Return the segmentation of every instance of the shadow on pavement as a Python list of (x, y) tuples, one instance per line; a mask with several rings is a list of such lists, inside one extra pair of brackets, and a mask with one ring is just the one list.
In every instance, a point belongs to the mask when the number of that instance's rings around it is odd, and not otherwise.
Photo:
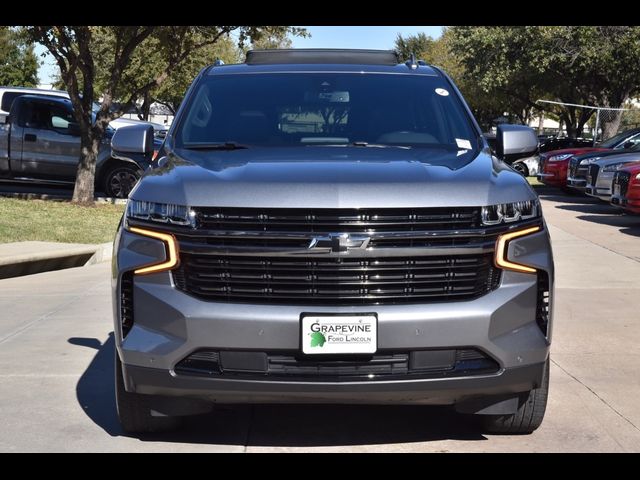
[[(168, 433), (139, 435), (134, 437), (143, 441), (242, 446), (272, 446), (295, 447), (389, 444), (445, 440), (487, 440), (480, 434), (473, 419), (456, 414), (450, 407), (410, 406), (333, 405), (220, 405), (210, 414), (186, 418), (185, 425), (181, 431)], [(112, 332), (104, 343), (94, 338), (69, 338), (68, 343), (98, 351), (77, 384), (76, 391), (78, 402), (89, 418), (111, 436), (130, 436), (121, 430), (116, 413), (114, 385), (114, 338)]]
[(629, 235), (640, 237), (640, 216), (636, 216), (619, 214), (614, 216), (592, 215), (581, 215), (577, 217), (579, 219), (600, 224), (618, 227), (620, 232)]
[(572, 211), (582, 213), (605, 215), (615, 215), (620, 216), (622, 214), (620, 209), (610, 205), (602, 202), (592, 203), (565, 205), (559, 205), (554, 208), (565, 210)]

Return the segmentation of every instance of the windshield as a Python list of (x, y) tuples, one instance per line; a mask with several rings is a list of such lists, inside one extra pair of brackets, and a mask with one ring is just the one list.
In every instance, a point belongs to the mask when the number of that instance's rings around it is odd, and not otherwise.
[(258, 74), (218, 75), (207, 77), (199, 86), (184, 118), (177, 129), (175, 145), (179, 148), (205, 148), (210, 145), (279, 147), (342, 145), (369, 146), (402, 146), (406, 148), (433, 148), (453, 151), (478, 149), (478, 137), (458, 98), (440, 77), (420, 75), (341, 73), (262, 73)]
[(623, 140), (628, 137), (630, 132), (626, 131), (618, 134), (598, 144), (598, 147), (607, 148), (613, 148), (619, 143)]

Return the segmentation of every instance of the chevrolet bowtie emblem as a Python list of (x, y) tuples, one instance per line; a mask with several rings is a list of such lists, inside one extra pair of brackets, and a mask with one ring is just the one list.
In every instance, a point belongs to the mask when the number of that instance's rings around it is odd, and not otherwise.
[(319, 236), (312, 238), (308, 248), (309, 250), (331, 252), (345, 252), (351, 249), (366, 249), (370, 241), (370, 237), (366, 235), (354, 235), (347, 233), (330, 233), (330, 234)]

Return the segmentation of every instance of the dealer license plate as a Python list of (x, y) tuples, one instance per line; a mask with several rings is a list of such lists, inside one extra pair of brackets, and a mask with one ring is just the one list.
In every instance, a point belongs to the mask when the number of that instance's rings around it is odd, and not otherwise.
[(301, 329), (302, 335), (301, 341), (303, 354), (364, 354), (377, 352), (377, 317), (373, 315), (309, 315), (302, 317)]

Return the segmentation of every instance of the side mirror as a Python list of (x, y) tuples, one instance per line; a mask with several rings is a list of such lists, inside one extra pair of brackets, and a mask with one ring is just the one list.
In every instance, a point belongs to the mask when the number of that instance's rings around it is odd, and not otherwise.
[(526, 126), (506, 124), (501, 124), (497, 126), (496, 143), (496, 156), (502, 160), (507, 162), (534, 154), (538, 148), (538, 139), (535, 131), (531, 128)]
[(636, 143), (632, 141), (628, 141), (623, 144), (623, 149), (628, 149), (632, 148), (635, 144)]
[(134, 125), (118, 128), (115, 132), (111, 140), (112, 156), (115, 158), (134, 161), (144, 168), (151, 163), (154, 149), (154, 130), (152, 125), (144, 124), (142, 125)]

